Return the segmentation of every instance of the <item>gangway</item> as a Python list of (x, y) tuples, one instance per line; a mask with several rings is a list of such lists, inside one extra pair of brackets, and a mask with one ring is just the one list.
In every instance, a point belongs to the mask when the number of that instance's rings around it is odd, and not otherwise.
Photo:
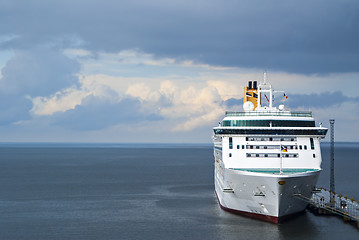
[(349, 198), (335, 192), (332, 195), (333, 196), (331, 199), (331, 191), (325, 188), (321, 187), (319, 188), (315, 188), (312, 192), (311, 198), (305, 197), (299, 193), (294, 195), (294, 196), (308, 203), (308, 209), (313, 212), (320, 215), (328, 215), (332, 214), (343, 217), (343, 220), (347, 222), (351, 222), (355, 224), (359, 229), (359, 201), (355, 201), (353, 198)]

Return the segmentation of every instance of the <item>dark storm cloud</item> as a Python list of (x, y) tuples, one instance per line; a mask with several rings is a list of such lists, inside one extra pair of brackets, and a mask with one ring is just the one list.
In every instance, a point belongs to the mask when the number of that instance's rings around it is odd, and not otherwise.
[(59, 112), (50, 117), (53, 124), (66, 127), (65, 128), (80, 130), (96, 130), (106, 128), (118, 124), (132, 124), (144, 121), (154, 121), (163, 119), (155, 112), (151, 112), (147, 111), (145, 114), (140, 111), (142, 103), (138, 99), (129, 97), (122, 100), (122, 101), (114, 103), (104, 99), (91, 95), (84, 99), (82, 105), (78, 105), (75, 109), (71, 109), (63, 113)]
[(30, 119), (31, 117), (29, 112), (33, 106), (30, 97), (43, 96), (48, 96), (63, 88), (69, 87), (77, 83), (77, 78), (73, 75), (79, 71), (79, 63), (66, 57), (61, 53), (53, 49), (42, 48), (27, 50), (18, 50), (12, 59), (7, 62), (6, 66), (2, 69), (0, 83), (0, 124), (9, 124), (17, 121)]
[(13, 123), (15, 123), (22, 120), (27, 120), (31, 118), (31, 116), (29, 112), (32, 107), (32, 103), (30, 100), (23, 96), (13, 95), (1, 95), (0, 98), (0, 125), (7, 125)]
[(207, 63), (225, 66), (234, 66), (287, 71), (291, 72), (308, 73), (352, 72), (359, 71), (357, 60), (359, 56), (359, 1), (344, 0), (339, 2), (333, 0), (305, 1), (261, 1), (257, 0), (247, 1), (185, 1), (164, 1), (160, 0), (148, 1), (80, 1), (0, 1), (0, 24), (1, 34), (14, 34), (20, 36), (1, 47), (23, 48), (56, 40), (59, 46), (70, 47), (80, 44), (87, 49), (115, 52), (125, 49), (137, 48), (160, 57), (188, 58)]
[(36, 48), (34, 49), (17, 51), (14, 57), (8, 61), (6, 65), (2, 70), (2, 77), (0, 81), (0, 91), (10, 94), (37, 96), (46, 96), (59, 90), (77, 83), (77, 78), (73, 75), (78, 72), (80, 68), (77, 62), (68, 58), (55, 49), (41, 48)]
[(331, 92), (325, 92), (318, 94), (290, 94), (285, 104), (292, 108), (296, 108), (300, 107), (309, 108), (313, 107), (317, 108), (324, 107), (328, 107), (341, 104), (345, 102), (354, 102), (359, 103), (359, 99), (358, 97), (354, 98), (345, 96), (341, 91)]

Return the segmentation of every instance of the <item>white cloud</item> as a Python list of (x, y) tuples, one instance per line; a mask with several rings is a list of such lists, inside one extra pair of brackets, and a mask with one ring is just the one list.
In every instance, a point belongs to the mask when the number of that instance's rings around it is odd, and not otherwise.
[(196, 127), (201, 127), (205, 125), (210, 125), (213, 121), (216, 122), (218, 117), (223, 113), (221, 110), (222, 99), (218, 92), (214, 87), (208, 85), (201, 88), (197, 88), (190, 86), (187, 88), (179, 90), (178, 93), (174, 94), (172, 100), (172, 104), (168, 107), (161, 108), (161, 113), (166, 119), (170, 119), (173, 124), (172, 130), (179, 131), (187, 131), (192, 129)]
[(178, 88), (172, 81), (166, 80), (161, 83), (159, 91), (161, 95), (162, 95), (169, 99), (173, 99), (175, 95), (178, 90)]
[(237, 83), (237, 84), (230, 82), (231, 83), (224, 81), (208, 81), (208, 84), (211, 86), (215, 87), (220, 95), (221, 95), (222, 99), (225, 100), (232, 98), (242, 98), (244, 93), (243, 87)]
[[(105, 104), (110, 104), (107, 112), (105, 108), (103, 113), (110, 114), (118, 107), (125, 108), (125, 99), (135, 99), (130, 103), (138, 109), (133, 114), (144, 114), (142, 118), (137, 115), (139, 120), (146, 124), (142, 125), (137, 122), (132, 124), (140, 124), (141, 128), (158, 127), (158, 132), (176, 134), (193, 132), (197, 129), (210, 129), (220, 121), (226, 110), (240, 111), (243, 109), (227, 109), (223, 102), (232, 98), (239, 99), (243, 97), (243, 88), (249, 80), (256, 80), (261, 81), (263, 74), (260, 70), (233, 68), (219, 68), (208, 65), (197, 64), (191, 61), (177, 61), (173, 59), (156, 59), (153, 55), (134, 50), (123, 51), (116, 54), (104, 53), (93, 53), (79, 49), (70, 49), (66, 54), (72, 54), (82, 65), (82, 70), (77, 77), (79, 85), (62, 89), (50, 96), (39, 96), (32, 98), (33, 106), (31, 113), (35, 116), (47, 116), (51, 118), (55, 113), (63, 113), (77, 109), (76, 118), (81, 120), (81, 114), (91, 115), (91, 104), (100, 101), (96, 111), (100, 111), (101, 106), (106, 108)], [(351, 83), (356, 75), (352, 75), (312, 76), (275, 72), (268, 74), (268, 79), (276, 90), (283, 90), (287, 92), (298, 93), (324, 92), (334, 88), (333, 84), (341, 88), (341, 83), (336, 84), (335, 78), (345, 78)], [(117, 116), (116, 120), (108, 122), (108, 126), (95, 124), (97, 128), (102, 127), (120, 126), (126, 118)], [(327, 111), (334, 111), (333, 109), (319, 110), (320, 119), (324, 118)], [(66, 117), (76, 116), (67, 113)], [(338, 90), (344, 90), (350, 90), (346, 87)], [(359, 117), (355, 116), (353, 121)], [(147, 75), (147, 71), (152, 73)], [(117, 69), (114, 71), (108, 69)], [(146, 72), (144, 75), (142, 69)]]
[(73, 58), (80, 57), (91, 57), (92, 55), (93, 54), (89, 51), (84, 49), (76, 49), (72, 48), (70, 49), (65, 49), (64, 51), (65, 55), (66, 55)]
[(126, 94), (144, 101), (158, 101), (159, 97), (159, 94), (156, 92), (152, 91), (150, 87), (143, 83), (138, 83), (136, 84), (130, 85), (128, 89), (126, 90)]
[(90, 92), (86, 92), (73, 88), (69, 88), (57, 93), (50, 97), (36, 97), (32, 99), (33, 104), (33, 108), (30, 110), (32, 114), (39, 115), (51, 115), (57, 112), (64, 112), (70, 109), (74, 109), (77, 106), (81, 104), (82, 100), (91, 94)]

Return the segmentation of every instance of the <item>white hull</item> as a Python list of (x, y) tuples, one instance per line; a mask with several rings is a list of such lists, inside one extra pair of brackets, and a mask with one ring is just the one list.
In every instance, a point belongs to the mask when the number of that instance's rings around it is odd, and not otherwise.
[(213, 128), (214, 134), (213, 138), (214, 146), (215, 174), (215, 190), (220, 206), (225, 210), (276, 223), (305, 210), (307, 203), (295, 195), (299, 194), (303, 197), (310, 198), (320, 173), (322, 160), (320, 148), (320, 139), (324, 138), (328, 129), (316, 124), (311, 112), (287, 111), (282, 104), (277, 108), (273, 106), (273, 95), (279, 93), (283, 95), (283, 91), (274, 91), (264, 77), (264, 81), (257, 86), (257, 82), (249, 82), (248, 87), (245, 87), (244, 96), (243, 112), (226, 112), (225, 116), (218, 126)]
[(242, 171), (230, 169), (225, 169), (222, 176), (215, 171), (215, 189), (218, 200), (221, 207), (226, 210), (277, 223), (291, 215), (304, 211), (307, 204), (293, 195), (299, 193), (306, 197), (311, 197), (311, 192), (317, 181), (320, 171), (283, 175)]

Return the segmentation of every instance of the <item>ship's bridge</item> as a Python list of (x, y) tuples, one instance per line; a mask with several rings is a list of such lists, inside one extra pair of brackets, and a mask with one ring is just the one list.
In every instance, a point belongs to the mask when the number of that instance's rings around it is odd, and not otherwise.
[(315, 126), (315, 122), (311, 112), (295, 111), (250, 111), (248, 112), (227, 112), (225, 117), (220, 124), (220, 126), (214, 128), (214, 133), (222, 135), (232, 134), (247, 135), (245, 134), (266, 135), (306, 135), (317, 136), (322, 138), (326, 135), (327, 129), (321, 126), (317, 127)]
[(315, 122), (312, 116), (311, 112), (264, 112), (260, 112), (255, 111), (251, 112), (226, 112), (226, 117), (222, 121), (220, 126), (225, 127), (315, 127)]

